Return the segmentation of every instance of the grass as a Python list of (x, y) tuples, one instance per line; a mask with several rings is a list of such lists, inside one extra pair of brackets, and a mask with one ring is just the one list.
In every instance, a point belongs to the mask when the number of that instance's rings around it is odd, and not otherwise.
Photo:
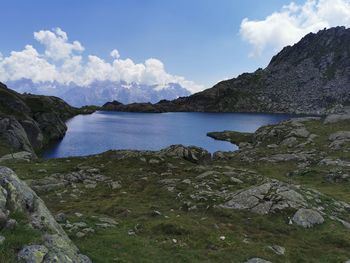
[(18, 223), (15, 229), (11, 230), (6, 229), (1, 231), (0, 234), (5, 237), (5, 241), (3, 245), (0, 246), (0, 262), (12, 263), (17, 262), (16, 256), (19, 251), (26, 245), (35, 245), (42, 244), (41, 235), (39, 231), (35, 230), (28, 225), (29, 221), (24, 214), (18, 212), (11, 214), (11, 218), (16, 219)]

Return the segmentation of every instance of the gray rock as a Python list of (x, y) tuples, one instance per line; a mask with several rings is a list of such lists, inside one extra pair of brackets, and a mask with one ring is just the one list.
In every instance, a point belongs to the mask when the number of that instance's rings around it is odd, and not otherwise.
[(25, 131), (21, 124), (13, 117), (0, 117), (0, 140), (6, 142), (9, 148), (9, 152), (13, 152), (24, 151), (30, 152), (34, 154), (34, 151)]
[(330, 114), (332, 115), (328, 115), (324, 121), (324, 124), (336, 123), (337, 122), (343, 121), (350, 120), (350, 114)]
[(252, 258), (246, 261), (244, 262), (247, 263), (270, 263), (272, 262), (259, 258)]
[(115, 181), (116, 182), (112, 182), (111, 181), (110, 186), (112, 189), (112, 190), (121, 189), (122, 187), (120, 183)]
[(298, 144), (298, 141), (296, 137), (290, 137), (288, 138), (287, 138), (280, 143), (281, 146), (292, 147), (293, 147)]
[(5, 240), (5, 237), (0, 235), (0, 246), (4, 244)]
[(0, 158), (0, 162), (11, 160), (24, 161), (29, 161), (35, 158), (36, 157), (33, 153), (25, 151), (21, 151), (23, 152), (18, 152), (10, 154), (5, 155)]
[(292, 219), (294, 223), (295, 223), (300, 226), (307, 228), (313, 227), (314, 225), (321, 224), (324, 222), (324, 219), (320, 213), (316, 211), (311, 209), (307, 209), (301, 208), (295, 213)]
[(306, 138), (309, 137), (310, 133), (305, 127), (299, 127), (301, 128), (294, 129), (292, 130), (288, 136), (288, 137), (291, 136), (302, 138)]
[(64, 213), (59, 213), (55, 215), (55, 220), (59, 223), (65, 223), (67, 219), (66, 214)]
[(285, 209), (290, 208), (294, 208), (296, 209), (308, 206), (305, 200), (301, 194), (297, 192), (297, 188), (291, 185), (275, 180), (270, 181), (261, 185), (251, 187), (247, 189), (238, 191), (234, 193), (229, 195), (228, 199), (221, 207), (230, 209), (249, 210), (255, 213), (262, 214), (267, 214), (271, 212), (276, 212)]
[(76, 237), (81, 238), (86, 236), (86, 234), (82, 232), (81, 233), (80, 231), (76, 233)]
[(339, 131), (335, 133), (334, 133), (329, 136), (329, 140), (331, 141), (340, 140), (350, 140), (350, 131)]
[(100, 221), (104, 223), (107, 223), (113, 225), (118, 225), (118, 221), (117, 223), (114, 219), (110, 218), (104, 217), (103, 218), (99, 218), (99, 222)]
[(48, 252), (48, 250), (45, 246), (41, 245), (30, 245), (32, 246), (27, 246), (22, 249), (18, 254), (18, 258), (19, 260), (23, 260), (26, 263), (42, 263), (44, 259)]
[(14, 219), (9, 219), (6, 223), (5, 228), (8, 229), (12, 230), (16, 228), (17, 225), (17, 221)]
[(202, 148), (194, 146), (190, 146), (188, 147), (181, 145), (171, 145), (171, 146), (160, 151), (162, 155), (168, 156), (171, 157), (177, 157), (182, 158), (191, 162), (198, 163), (211, 161), (211, 154), (206, 150)]
[(272, 250), (272, 251), (278, 255), (284, 255), (286, 250), (284, 247), (276, 245), (271, 246), (267, 247)]

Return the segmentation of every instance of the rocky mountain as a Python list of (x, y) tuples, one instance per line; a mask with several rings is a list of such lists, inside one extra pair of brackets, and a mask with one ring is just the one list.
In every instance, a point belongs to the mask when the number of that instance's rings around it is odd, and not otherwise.
[[(350, 105), (350, 30), (343, 27), (336, 27), (322, 30), (317, 33), (311, 33), (307, 35), (294, 45), (285, 47), (281, 52), (274, 56), (268, 66), (264, 69), (259, 69), (253, 73), (245, 73), (235, 78), (220, 82), (211, 88), (188, 97), (184, 97), (171, 101), (162, 101), (151, 106), (147, 105), (144, 111), (160, 112), (165, 111), (197, 111), (220, 112), (264, 112), (287, 113), (323, 114), (339, 111)], [(134, 109), (136, 105), (118, 105), (113, 107), (109, 105), (106, 109), (128, 111)]]
[(85, 112), (82, 110), (72, 107), (62, 100), (56, 97), (52, 97), (27, 94), (22, 95), (12, 90), (8, 89), (6, 85), (0, 83), (0, 154), (13, 153), (11, 152), (25, 151), (33, 153), (40, 150), (46, 145), (52, 142), (60, 139), (64, 136), (67, 129), (65, 121), (77, 114)]
[(183, 96), (187, 96), (191, 94), (188, 90), (176, 83), (170, 83), (162, 87), (154, 85), (145, 85), (134, 83), (103, 81), (96, 81), (89, 85), (83, 87), (73, 83), (65, 85), (57, 82), (35, 83), (27, 79), (23, 79), (16, 81), (9, 81), (7, 85), (18, 92), (23, 93), (28, 93), (46, 95), (59, 97), (63, 99), (73, 106), (80, 107), (87, 105), (95, 105), (100, 106), (108, 101), (117, 100), (123, 103), (148, 102), (155, 103), (163, 99), (171, 100)]

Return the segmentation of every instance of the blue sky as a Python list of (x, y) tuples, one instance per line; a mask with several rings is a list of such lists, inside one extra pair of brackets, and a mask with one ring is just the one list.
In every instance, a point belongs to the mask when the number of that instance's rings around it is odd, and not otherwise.
[[(55, 1), (39, 0), (33, 1), (21, 0), (13, 0), (0, 2), (0, 10), (2, 10), (0, 28), (1, 37), (0, 51), (4, 56), (8, 56), (12, 50), (21, 51), (26, 44), (34, 45), (40, 53), (43, 48), (33, 39), (33, 32), (41, 30), (49, 30), (59, 27), (68, 34), (69, 40), (78, 40), (85, 48), (85, 53), (95, 55), (107, 61), (111, 60), (110, 51), (117, 48), (122, 58), (130, 58), (139, 64), (150, 58), (156, 58), (163, 62), (167, 71), (208, 87), (220, 80), (248, 71), (253, 71), (259, 67), (264, 67), (269, 61), (272, 54), (288, 41), (295, 41), (300, 39), (300, 32), (292, 40), (288, 40), (288, 32), (282, 32), (284, 28), (278, 28), (271, 34), (267, 17), (277, 12), (281, 12), (282, 6), (291, 4), (291, 0), (178, 0), (174, 1), (160, 0), (63, 0)], [(256, 24), (249, 24), (247, 30), (248, 37), (244, 38), (240, 32), (242, 22), (244, 18), (254, 21), (266, 21), (263, 30), (259, 30)], [(312, 21), (310, 27), (304, 28), (300, 21), (295, 24), (293, 20), (291, 30), (303, 32), (314, 31), (323, 25)], [(263, 36), (256, 37), (251, 34), (265, 34), (265, 29), (267, 35), (276, 36), (276, 41), (282, 43), (274, 49), (269, 47), (274, 44), (272, 39), (267, 43)], [(254, 45), (262, 45), (267, 51), (249, 58)], [(292, 6), (286, 15), (290, 18), (303, 12)], [(294, 1), (296, 7), (300, 7), (310, 0)], [(350, 3), (346, 0), (332, 0), (346, 5)], [(279, 19), (283, 19), (283, 11), (275, 23), (277, 28)], [(338, 22), (331, 21), (324, 21), (331, 25)], [(317, 6), (313, 6), (313, 11), (317, 12)], [(330, 0), (318, 0), (325, 3)], [(328, 19), (321, 17), (321, 22)]]
[(136, 61), (143, 61), (150, 57), (158, 58), (164, 63), (168, 71), (185, 77), (207, 86), (225, 77), (229, 77), (241, 72), (253, 70), (258, 67), (266, 64), (269, 58), (248, 58), (249, 46), (240, 39), (239, 32), (240, 24), (243, 18), (247, 17), (257, 19), (262, 18), (274, 11), (278, 10), (290, 1), (272, 0), (267, 1), (253, 0), (179, 0), (175, 1), (153, 0), (102, 0), (96, 1), (80, 0), (41, 1), (12, 0), (1, 2), (2, 20), (7, 22), (0, 23), (0, 32), (3, 37), (0, 46), (0, 50), (4, 55), (13, 50), (21, 50), (25, 44), (34, 42), (32, 35), (34, 31), (59, 27), (67, 33), (70, 39), (79, 40), (90, 54), (94, 54), (107, 59), (110, 51), (116, 47), (123, 57), (129, 57)]

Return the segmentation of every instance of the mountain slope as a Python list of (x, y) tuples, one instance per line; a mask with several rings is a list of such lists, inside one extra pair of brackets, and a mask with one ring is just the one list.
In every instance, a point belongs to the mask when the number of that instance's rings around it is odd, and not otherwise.
[[(154, 105), (152, 111), (183, 111), (261, 112), (320, 114), (325, 114), (329, 112), (342, 110), (344, 106), (350, 105), (350, 30), (342, 26), (320, 31), (316, 34), (312, 33), (307, 35), (295, 45), (286, 47), (272, 59), (269, 65), (264, 69), (259, 69), (253, 73), (245, 73), (236, 78), (220, 82), (212, 88), (188, 97), (179, 98), (173, 101), (162, 101)], [(129, 106), (121, 105), (112, 108), (116, 110), (129, 110)]]

